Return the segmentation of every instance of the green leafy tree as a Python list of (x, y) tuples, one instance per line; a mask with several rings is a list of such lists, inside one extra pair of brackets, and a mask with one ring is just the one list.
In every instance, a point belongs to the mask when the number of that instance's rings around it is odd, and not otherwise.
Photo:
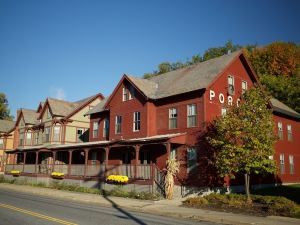
[(268, 106), (268, 100), (262, 92), (257, 88), (253, 88), (243, 95), (243, 103), (238, 107), (233, 106), (227, 113), (225, 116), (217, 118), (213, 124), (214, 132), (208, 137), (208, 141), (215, 150), (216, 152), (215, 165), (218, 171), (221, 176), (228, 176), (234, 179), (236, 174), (244, 174), (245, 180), (245, 189), (248, 201), (251, 202), (250, 193), (250, 174), (274, 173), (276, 170), (276, 165), (274, 160), (269, 159), (269, 156), (274, 155), (274, 144), (276, 140), (274, 133), (274, 126), (272, 118), (272, 113)]
[(4, 93), (0, 93), (0, 119), (3, 120), (12, 120), (13, 118), (14, 117), (10, 115), (10, 111), (8, 107), (8, 101), (5, 94)]

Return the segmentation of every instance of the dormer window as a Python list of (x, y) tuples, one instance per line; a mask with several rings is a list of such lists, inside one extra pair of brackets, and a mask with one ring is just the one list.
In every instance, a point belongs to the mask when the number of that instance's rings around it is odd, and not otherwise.
[(228, 94), (230, 95), (234, 95), (234, 89), (235, 91), (234, 86), (234, 77), (230, 75), (228, 77)]
[(123, 87), (123, 102), (126, 101), (133, 99), (134, 95), (134, 90), (132, 86), (129, 87), (131, 88)]
[(247, 90), (247, 81), (242, 81), (242, 94), (244, 94)]
[(51, 114), (49, 108), (47, 108), (46, 115), (47, 115), (47, 119), (50, 119), (51, 118)]
[(31, 141), (32, 139), (32, 133), (29, 129), (26, 134), (26, 145), (32, 145)]

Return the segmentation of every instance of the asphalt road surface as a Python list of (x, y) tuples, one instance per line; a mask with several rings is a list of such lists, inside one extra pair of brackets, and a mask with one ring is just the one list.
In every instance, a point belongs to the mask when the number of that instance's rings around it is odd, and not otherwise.
[(201, 222), (190, 220), (179, 219), (130, 211), (126, 209), (119, 208), (118, 206), (114, 205), (110, 207), (106, 207), (84, 203), (75, 202), (67, 200), (60, 200), (53, 198), (43, 197), (0, 189), (0, 225), (51, 225), (58, 224), (73, 225), (77, 224), (84, 225), (127, 225), (131, 224), (144, 225), (164, 225), (168, 224), (177, 225), (181, 224), (186, 225), (198, 224), (203, 225), (214, 225), (213, 223), (207, 222)]

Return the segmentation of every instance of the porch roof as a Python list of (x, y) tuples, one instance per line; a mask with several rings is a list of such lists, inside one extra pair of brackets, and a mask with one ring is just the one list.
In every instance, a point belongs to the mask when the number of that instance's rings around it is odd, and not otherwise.
[[(175, 134), (171, 134), (157, 135), (148, 137), (138, 138), (129, 139), (121, 140), (120, 143), (140, 143), (152, 141), (167, 140), (171, 140), (171, 142), (177, 143), (184, 144), (185, 140), (186, 133), (173, 133)], [(177, 138), (180, 137), (184, 137), (180, 139)]]

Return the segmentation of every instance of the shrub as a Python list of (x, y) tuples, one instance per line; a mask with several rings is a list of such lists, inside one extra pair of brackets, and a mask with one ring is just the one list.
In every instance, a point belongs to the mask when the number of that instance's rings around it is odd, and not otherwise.
[(192, 207), (197, 207), (201, 206), (206, 205), (209, 203), (207, 199), (202, 197), (192, 197), (194, 198), (189, 198), (184, 201), (183, 202), (184, 205)]

